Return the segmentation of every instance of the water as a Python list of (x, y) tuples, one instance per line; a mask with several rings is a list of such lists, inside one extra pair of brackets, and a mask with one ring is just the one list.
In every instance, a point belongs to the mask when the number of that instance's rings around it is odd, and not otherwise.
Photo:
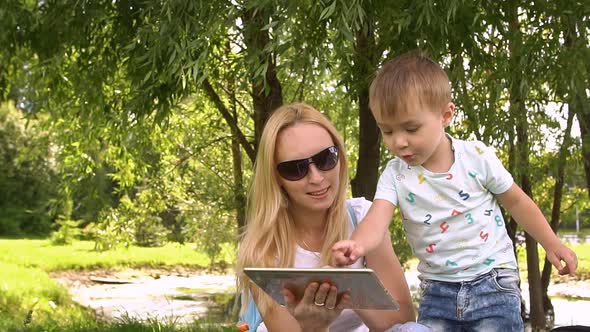
[[(590, 295), (590, 281), (572, 281), (567, 283), (551, 283), (548, 288), (548, 294), (554, 307), (554, 326), (581, 325), (590, 326)], [(527, 310), (529, 310), (529, 298), (528, 283), (522, 282), (521, 287)]]
[(143, 276), (137, 278), (125, 279), (130, 283), (113, 284), (93, 283), (88, 276), (74, 280), (61, 277), (57, 279), (69, 287), (73, 300), (84, 306), (92, 309), (98, 314), (110, 320), (124, 319), (143, 320), (155, 319), (162, 321), (181, 323), (189, 323), (195, 320), (206, 318), (213, 321), (220, 321), (224, 319), (228, 307), (232, 307), (235, 290), (235, 277), (231, 275), (166, 275), (155, 277)]

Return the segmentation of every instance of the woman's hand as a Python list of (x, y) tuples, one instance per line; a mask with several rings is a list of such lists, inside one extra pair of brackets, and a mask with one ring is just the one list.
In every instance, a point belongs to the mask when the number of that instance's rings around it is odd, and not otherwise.
[(285, 300), (286, 308), (299, 323), (303, 331), (312, 331), (327, 330), (330, 324), (340, 315), (342, 311), (348, 304), (350, 298), (349, 294), (345, 293), (339, 297), (337, 287), (326, 282), (322, 283), (321, 285), (317, 282), (312, 282), (306, 287), (303, 297), (298, 301), (290, 290), (286, 288), (283, 289), (283, 295)]

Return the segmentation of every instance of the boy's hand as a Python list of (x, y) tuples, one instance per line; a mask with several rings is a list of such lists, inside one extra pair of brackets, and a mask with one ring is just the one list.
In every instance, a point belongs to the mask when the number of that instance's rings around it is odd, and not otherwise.
[[(556, 267), (560, 275), (564, 275), (569, 274), (570, 276), (574, 276), (577, 268), (577, 257), (574, 251), (564, 245), (561, 243), (554, 248), (546, 249), (546, 256), (549, 261)], [(565, 266), (561, 265), (563, 260), (565, 262)]]
[(361, 257), (365, 255), (365, 251), (363, 247), (355, 241), (351, 240), (342, 240), (334, 244), (332, 248), (333, 254), (333, 260), (332, 265), (340, 267), (350, 265), (354, 263)]

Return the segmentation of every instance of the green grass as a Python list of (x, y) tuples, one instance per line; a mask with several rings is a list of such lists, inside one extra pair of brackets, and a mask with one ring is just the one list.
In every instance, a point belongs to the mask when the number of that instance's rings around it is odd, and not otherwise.
[[(586, 279), (590, 278), (590, 243), (583, 243), (574, 245), (570, 244), (565, 244), (569, 247), (576, 253), (578, 259), (577, 278), (580, 279)], [(523, 247), (519, 247), (517, 251), (518, 257), (519, 266), (521, 273), (527, 271), (526, 260), (526, 249)], [(542, 246), (538, 245), (539, 258), (540, 264), (540, 270), (542, 270), (544, 262), (545, 256), (545, 252)], [(552, 272), (553, 277), (558, 275), (557, 270), (553, 267)], [(526, 273), (524, 276), (526, 277)]]
[(586, 237), (584, 236), (590, 235), (590, 228), (589, 228), (586, 226), (583, 227), (582, 226), (578, 233), (576, 233), (575, 229), (561, 229), (558, 231), (558, 235), (562, 236), (563, 235), (574, 235), (576, 234), (581, 237)]
[(233, 327), (212, 322), (201, 321), (188, 325), (182, 325), (171, 322), (153, 320), (145, 322), (141, 322), (130, 319), (114, 322), (107, 322), (96, 319), (93, 313), (73, 302), (66, 289), (49, 276), (48, 272), (68, 270), (121, 269), (132, 267), (147, 267), (170, 268), (181, 266), (202, 269), (210, 262), (207, 256), (197, 252), (189, 245), (170, 244), (161, 248), (144, 248), (134, 247), (104, 252), (93, 251), (93, 242), (79, 241), (70, 246), (51, 246), (47, 240), (16, 240), (0, 239), (0, 331), (175, 331), (234, 331)]
[[(181, 266), (199, 269), (208, 265), (209, 261), (206, 255), (195, 251), (192, 245), (169, 244), (161, 248), (144, 248), (134, 247), (104, 252), (93, 251), (93, 243), (88, 241), (78, 241), (70, 246), (53, 246), (46, 240), (0, 239), (0, 331), (62, 331), (66, 332), (83, 331), (128, 332), (143, 331), (181, 332), (188, 331), (235, 331), (231, 323), (220, 324), (216, 322), (200, 321), (187, 325), (181, 325), (174, 322), (153, 320), (141, 322), (129, 318), (115, 322), (106, 322), (97, 319), (94, 314), (73, 302), (65, 288), (49, 277), (49, 272), (69, 270), (118, 269), (144, 267), (171, 268)], [(570, 245), (577, 254), (579, 263), (578, 274), (582, 279), (590, 276), (590, 244)], [(519, 263), (526, 279), (526, 260), (524, 248), (518, 248)], [(223, 259), (233, 263), (235, 249), (226, 247)], [(539, 255), (543, 260), (544, 250), (539, 245)]]
[(209, 260), (205, 254), (196, 252), (190, 245), (169, 244), (159, 248), (151, 248), (131, 247), (127, 249), (123, 248), (104, 252), (93, 251), (93, 242), (87, 241), (77, 241), (69, 246), (52, 246), (48, 240), (8, 240), (2, 239), (0, 243), (0, 261), (28, 267), (36, 267), (48, 272), (66, 270), (85, 270), (101, 268), (146, 267), (162, 267), (185, 266), (203, 268), (208, 265)]

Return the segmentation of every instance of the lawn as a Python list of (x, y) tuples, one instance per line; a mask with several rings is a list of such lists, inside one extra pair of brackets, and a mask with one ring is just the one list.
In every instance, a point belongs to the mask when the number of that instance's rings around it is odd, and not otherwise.
[[(574, 245), (572, 244), (566, 243), (567, 246), (573, 249), (576, 254), (578, 259), (577, 279), (586, 279), (590, 278), (590, 243), (583, 243)], [(517, 250), (519, 266), (521, 274), (527, 271), (526, 260), (526, 248), (518, 246)], [(542, 270), (544, 262), (545, 252), (542, 246), (538, 245), (538, 249), (540, 262), (540, 269)], [(558, 276), (557, 272), (554, 267), (552, 270), (552, 276)]]
[(182, 245), (174, 243), (158, 248), (151, 248), (131, 247), (127, 249), (123, 248), (104, 252), (93, 251), (94, 246), (92, 241), (77, 241), (68, 246), (52, 246), (48, 240), (0, 240), (0, 262), (16, 264), (20, 266), (40, 268), (46, 272), (64, 270), (84, 270), (102, 268), (118, 268), (130, 266), (157, 267), (187, 266), (205, 268), (208, 264), (209, 260), (206, 255), (195, 251), (192, 245)]
[[(131, 267), (147, 267), (170, 268), (180, 266), (198, 269), (204, 269), (209, 261), (206, 255), (198, 252), (190, 245), (169, 244), (160, 248), (147, 248), (133, 247), (105, 252), (97, 252), (93, 250), (93, 243), (88, 241), (78, 241), (70, 246), (51, 246), (47, 240), (0, 240), (0, 331), (178, 331), (231, 331), (235, 329), (221, 325), (213, 326), (208, 322), (195, 322), (195, 324), (182, 326), (172, 323), (154, 321), (146, 322), (129, 321), (115, 322), (105, 322), (96, 319), (93, 313), (81, 307), (72, 301), (65, 288), (49, 277), (49, 272), (67, 270), (120, 269)], [(232, 261), (234, 260), (228, 248), (225, 255)]]
[[(97, 252), (93, 250), (93, 243), (88, 241), (78, 241), (70, 246), (51, 246), (47, 240), (8, 240), (0, 239), (0, 331), (104, 331), (108, 332), (115, 331), (234, 331), (232, 321), (222, 324), (200, 321), (190, 325), (181, 325), (158, 321), (139, 322), (133, 320), (113, 322), (106, 322), (95, 319), (94, 314), (73, 302), (65, 288), (49, 277), (49, 272), (71, 270), (118, 269), (144, 267), (173, 268), (180, 266), (198, 269), (206, 268), (209, 260), (205, 254), (195, 251), (192, 245), (169, 244), (160, 248), (147, 248), (133, 247), (105, 252)], [(579, 263), (579, 278), (587, 278), (590, 274), (590, 244), (570, 245), (578, 255)], [(524, 248), (518, 248), (520, 271), (526, 273), (526, 262)], [(233, 263), (235, 249), (227, 246), (222, 258)], [(544, 257), (544, 250), (539, 246), (540, 258)]]

